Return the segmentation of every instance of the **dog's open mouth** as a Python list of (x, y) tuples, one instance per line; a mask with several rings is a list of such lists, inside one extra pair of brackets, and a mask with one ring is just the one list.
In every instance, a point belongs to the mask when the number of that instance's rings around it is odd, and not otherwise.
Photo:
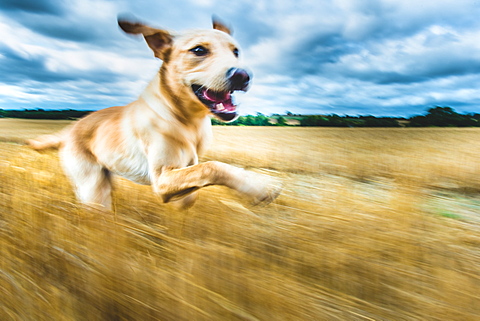
[(192, 85), (192, 89), (195, 94), (202, 103), (206, 105), (215, 116), (222, 120), (226, 122), (235, 120), (238, 115), (236, 109), (237, 111), (237, 106), (234, 104), (232, 95), (234, 91), (227, 91), (223, 92), (217, 91), (212, 90), (199, 85)]

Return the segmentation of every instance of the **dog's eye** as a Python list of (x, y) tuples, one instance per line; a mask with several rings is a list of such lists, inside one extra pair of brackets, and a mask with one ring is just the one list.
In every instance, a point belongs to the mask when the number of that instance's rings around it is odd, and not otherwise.
[(238, 58), (239, 56), (239, 50), (240, 49), (237, 48), (233, 49), (233, 52), (234, 56)]
[(197, 56), (204, 56), (208, 54), (209, 53), (208, 49), (203, 46), (200, 45), (195, 47), (189, 50), (193, 53)]

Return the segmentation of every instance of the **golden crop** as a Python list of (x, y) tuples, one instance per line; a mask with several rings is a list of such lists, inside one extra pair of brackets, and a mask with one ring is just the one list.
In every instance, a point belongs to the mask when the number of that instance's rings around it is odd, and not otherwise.
[(333, 320), (478, 320), (480, 316), (480, 148), (480, 129), (362, 129), (215, 127), (215, 143), (202, 160), (218, 160), (279, 176), (284, 182), (284, 192), (274, 203), (264, 207), (252, 207), (223, 187), (209, 187), (200, 191), (200, 199), (193, 208), (182, 213), (160, 202), (148, 186), (140, 186), (119, 178), (115, 180), (114, 213), (85, 208), (76, 202), (70, 184), (63, 174), (56, 152), (37, 153), (20, 144), (24, 139), (61, 129), (68, 122), (0, 119), (0, 320)]

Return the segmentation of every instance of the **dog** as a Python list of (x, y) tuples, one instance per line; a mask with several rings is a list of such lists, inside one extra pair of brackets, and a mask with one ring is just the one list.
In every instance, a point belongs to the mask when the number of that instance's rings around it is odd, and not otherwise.
[(254, 204), (271, 202), (280, 194), (280, 186), (273, 177), (258, 174), (230, 165), (215, 161), (199, 163), (199, 156), (205, 149), (212, 138), (211, 117), (227, 122), (238, 118), (237, 107), (233, 101), (233, 92), (249, 90), (252, 75), (240, 63), (240, 48), (232, 37), (230, 28), (214, 17), (212, 29), (188, 31), (174, 34), (162, 29), (153, 28), (142, 23), (119, 18), (118, 23), (121, 29), (129, 34), (142, 35), (155, 56), (163, 61), (159, 71), (137, 100), (125, 106), (112, 107), (93, 112), (57, 134), (43, 136), (27, 141), (28, 146), (36, 150), (59, 148), (62, 167), (73, 184), (79, 201), (86, 204), (102, 206), (111, 210), (112, 173), (140, 184), (152, 185), (154, 192), (160, 196), (164, 203), (174, 202), (182, 209), (192, 206), (196, 200), (199, 189), (211, 185), (222, 185), (237, 191), (250, 198)]

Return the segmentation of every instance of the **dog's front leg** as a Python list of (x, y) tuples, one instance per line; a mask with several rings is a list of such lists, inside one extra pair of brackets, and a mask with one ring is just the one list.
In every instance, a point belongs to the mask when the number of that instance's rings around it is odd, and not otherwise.
[(184, 168), (178, 169), (163, 169), (155, 183), (155, 189), (161, 196), (164, 202), (168, 202), (172, 200), (186, 196), (195, 191), (203, 187), (211, 185), (222, 185), (233, 189), (251, 198), (255, 204), (262, 203), (269, 203), (275, 199), (280, 193), (280, 188), (271, 177), (246, 171), (243, 169), (219, 162), (213, 161), (203, 163)]

